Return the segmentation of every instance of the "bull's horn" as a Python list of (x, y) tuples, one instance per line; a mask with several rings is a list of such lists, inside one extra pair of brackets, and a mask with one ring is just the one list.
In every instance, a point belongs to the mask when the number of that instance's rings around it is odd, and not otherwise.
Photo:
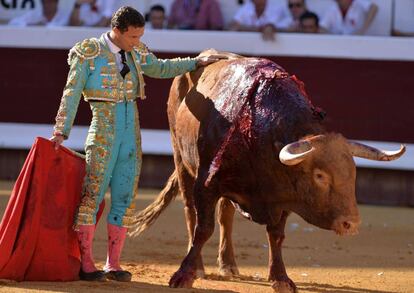
[(314, 149), (309, 141), (299, 141), (291, 143), (282, 148), (282, 149), (279, 154), (279, 158), (281, 162), (282, 163), (289, 166), (298, 164), (306, 158)]
[(359, 143), (355, 142), (348, 142), (348, 145), (351, 152), (353, 156), (359, 157), (371, 160), (382, 161), (389, 161), (397, 159), (403, 155), (405, 153), (406, 149), (405, 145), (401, 145), (399, 150), (395, 151), (385, 151), (376, 149), (376, 148)]

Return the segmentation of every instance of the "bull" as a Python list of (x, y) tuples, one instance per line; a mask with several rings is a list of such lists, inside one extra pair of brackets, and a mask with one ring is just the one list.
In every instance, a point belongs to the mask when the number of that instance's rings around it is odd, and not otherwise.
[[(218, 204), (218, 220), (221, 229), (218, 262), (220, 275), (230, 276), (239, 274), (235, 260), (231, 236), (233, 217), (236, 209), (249, 219), (266, 226), (269, 245), (269, 277), (275, 292), (297, 292), (296, 286), (286, 273), (281, 251), (286, 220), (290, 213), (294, 212), (310, 223), (324, 229), (332, 230), (341, 235), (356, 234), (360, 221), (355, 194), (356, 169), (353, 156), (374, 160), (387, 161), (399, 158), (405, 151), (404, 145), (397, 151), (383, 151), (348, 140), (338, 133), (328, 133), (323, 126), (323, 112), (313, 106), (304, 89), (303, 83), (272, 61), (258, 58), (247, 58), (229, 53), (222, 53), (227, 59), (175, 78), (171, 87), (168, 103), (168, 116), (174, 154), (175, 169), (157, 199), (148, 207), (136, 216), (135, 236), (148, 227), (179, 192), (183, 195), (189, 240), (188, 252), (179, 269), (169, 280), (169, 287), (191, 287), (196, 277), (205, 274), (200, 251), (213, 232), (215, 211)], [(218, 54), (211, 50), (201, 54)]]

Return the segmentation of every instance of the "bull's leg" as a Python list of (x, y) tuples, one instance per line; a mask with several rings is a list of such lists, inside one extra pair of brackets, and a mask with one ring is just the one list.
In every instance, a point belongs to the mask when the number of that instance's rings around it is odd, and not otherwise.
[[(187, 201), (184, 201), (185, 206), (184, 211), (185, 209), (185, 215), (188, 234), (188, 253), (190, 250), (194, 239), (194, 235), (196, 223), (196, 214), (195, 209), (193, 204), (188, 204)], [(196, 262), (197, 262), (196, 277), (199, 278), (204, 278), (205, 276), (205, 271), (201, 254), (200, 254)]]
[(178, 271), (170, 278), (169, 286), (175, 288), (179, 287), (190, 288), (192, 285), (196, 276), (197, 265), (197, 261), (200, 257), (202, 248), (206, 241), (210, 238), (214, 231), (214, 214), (218, 198), (216, 193), (204, 187), (202, 181), (198, 180), (195, 185), (194, 201), (197, 215), (197, 224), (195, 230), (193, 243), (188, 253), (184, 259)]
[(297, 292), (297, 289), (294, 283), (287, 275), (284, 263), (282, 257), (282, 244), (285, 237), (284, 231), (287, 218), (289, 213), (283, 210), (280, 220), (277, 224), (273, 225), (267, 225), (267, 233), (269, 245), (269, 280), (273, 282), (272, 287), (276, 292), (285, 293), (290, 293)]
[[(196, 214), (195, 210), (193, 194), (194, 186), (194, 179), (188, 173), (184, 168), (179, 168), (179, 185), (182, 192), (184, 207), (185, 216), (188, 234), (188, 251), (190, 250), (193, 242), (194, 234), (196, 223)], [(197, 267), (196, 276), (199, 278), (204, 278), (205, 274), (201, 253), (197, 260)]]
[(220, 227), (220, 239), (218, 259), (219, 271), (219, 275), (226, 277), (231, 277), (235, 275), (239, 275), (239, 271), (236, 264), (234, 255), (232, 239), (233, 218), (234, 218), (235, 209), (231, 201), (225, 198), (221, 198), (218, 204), (218, 216), (217, 216)]

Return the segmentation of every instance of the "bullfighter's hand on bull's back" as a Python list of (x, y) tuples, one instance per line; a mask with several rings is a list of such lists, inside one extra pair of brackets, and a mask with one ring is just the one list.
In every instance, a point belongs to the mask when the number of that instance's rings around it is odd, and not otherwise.
[[(89, 103), (93, 115), (85, 146), (86, 158), (86, 175), (84, 179), (82, 199), (75, 220), (81, 251), (81, 267), (80, 278), (84, 280), (104, 280), (108, 278), (120, 281), (131, 281), (131, 274), (120, 267), (119, 260), (128, 227), (132, 225), (132, 216), (134, 209), (134, 197), (136, 193), (141, 166), (141, 139), (137, 105), (135, 101), (137, 96), (145, 98), (143, 74), (157, 78), (170, 78), (195, 69), (199, 60), (194, 58), (163, 60), (157, 59), (140, 40), (144, 32), (144, 19), (140, 13), (131, 7), (121, 7), (114, 15), (111, 23), (112, 29), (98, 38), (87, 39), (77, 44), (70, 50), (68, 60), (70, 70), (57, 116), (52, 140), (58, 145), (69, 136), (81, 96)], [(92, 243), (95, 227), (97, 210), (110, 184), (111, 188), (111, 209), (108, 216), (108, 259), (103, 271), (97, 270), (92, 257)]]

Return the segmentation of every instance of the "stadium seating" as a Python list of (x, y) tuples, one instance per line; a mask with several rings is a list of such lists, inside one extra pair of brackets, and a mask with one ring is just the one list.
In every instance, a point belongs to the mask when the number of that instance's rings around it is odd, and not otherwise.
[[(392, 1), (388, 0), (373, 0), (379, 7), (377, 16), (374, 20), (367, 34), (372, 35), (389, 35), (391, 31), (392, 11)], [(120, 2), (127, 4), (132, 5), (142, 11), (148, 11), (151, 6), (155, 4), (160, 4), (164, 6), (168, 15), (171, 4), (174, 0), (149, 0), (139, 1), (139, 7), (137, 6), (136, 1), (130, 0), (123, 0)], [(238, 0), (218, 0), (220, 4), (225, 22), (226, 26), (229, 24), (240, 5)], [(310, 10), (316, 12), (321, 18), (327, 10), (334, 2), (334, 0), (307, 0), (307, 4)], [(270, 4), (276, 6), (285, 4), (287, 0), (269, 0)], [(414, 2), (411, 0), (401, 0), (406, 1), (408, 6)], [(400, 8), (404, 5), (399, 4)], [(414, 24), (413, 18), (411, 20)]]
[[(414, 31), (414, 0), (373, 0), (379, 7), (378, 13), (367, 33), (369, 35), (380, 35), (384, 36), (389, 35), (393, 26), (398, 30), (407, 31)], [(118, 7), (125, 5), (129, 5), (134, 7), (143, 13), (147, 13), (151, 6), (156, 4), (160, 4), (164, 6), (168, 15), (173, 0), (118, 0)], [(238, 0), (218, 0), (221, 6), (225, 24), (229, 24), (240, 5)], [(322, 18), (327, 9), (334, 3), (334, 0), (306, 0), (310, 10), (315, 12)], [(5, 22), (13, 17), (25, 12), (25, 10), (15, 11), (9, 10), (0, 11), (0, 21)], [(72, 9), (76, 0), (60, 1), (59, 5), (65, 9)], [(273, 5), (285, 5), (287, 0), (268, 0)], [(36, 0), (36, 9), (40, 9), (41, 0)]]
[[(393, 1), (387, 0), (373, 0), (378, 6), (378, 11), (376, 16), (366, 34), (369, 35), (380, 35), (385, 36), (391, 34), (392, 26), (392, 15), (393, 11), (392, 6)], [(397, 2), (399, 1), (394, 1)]]
[(394, 1), (395, 3), (394, 26), (394, 28), (403, 31), (410, 32), (414, 32), (414, 1), (412, 0), (397, 0), (399, 1)]

